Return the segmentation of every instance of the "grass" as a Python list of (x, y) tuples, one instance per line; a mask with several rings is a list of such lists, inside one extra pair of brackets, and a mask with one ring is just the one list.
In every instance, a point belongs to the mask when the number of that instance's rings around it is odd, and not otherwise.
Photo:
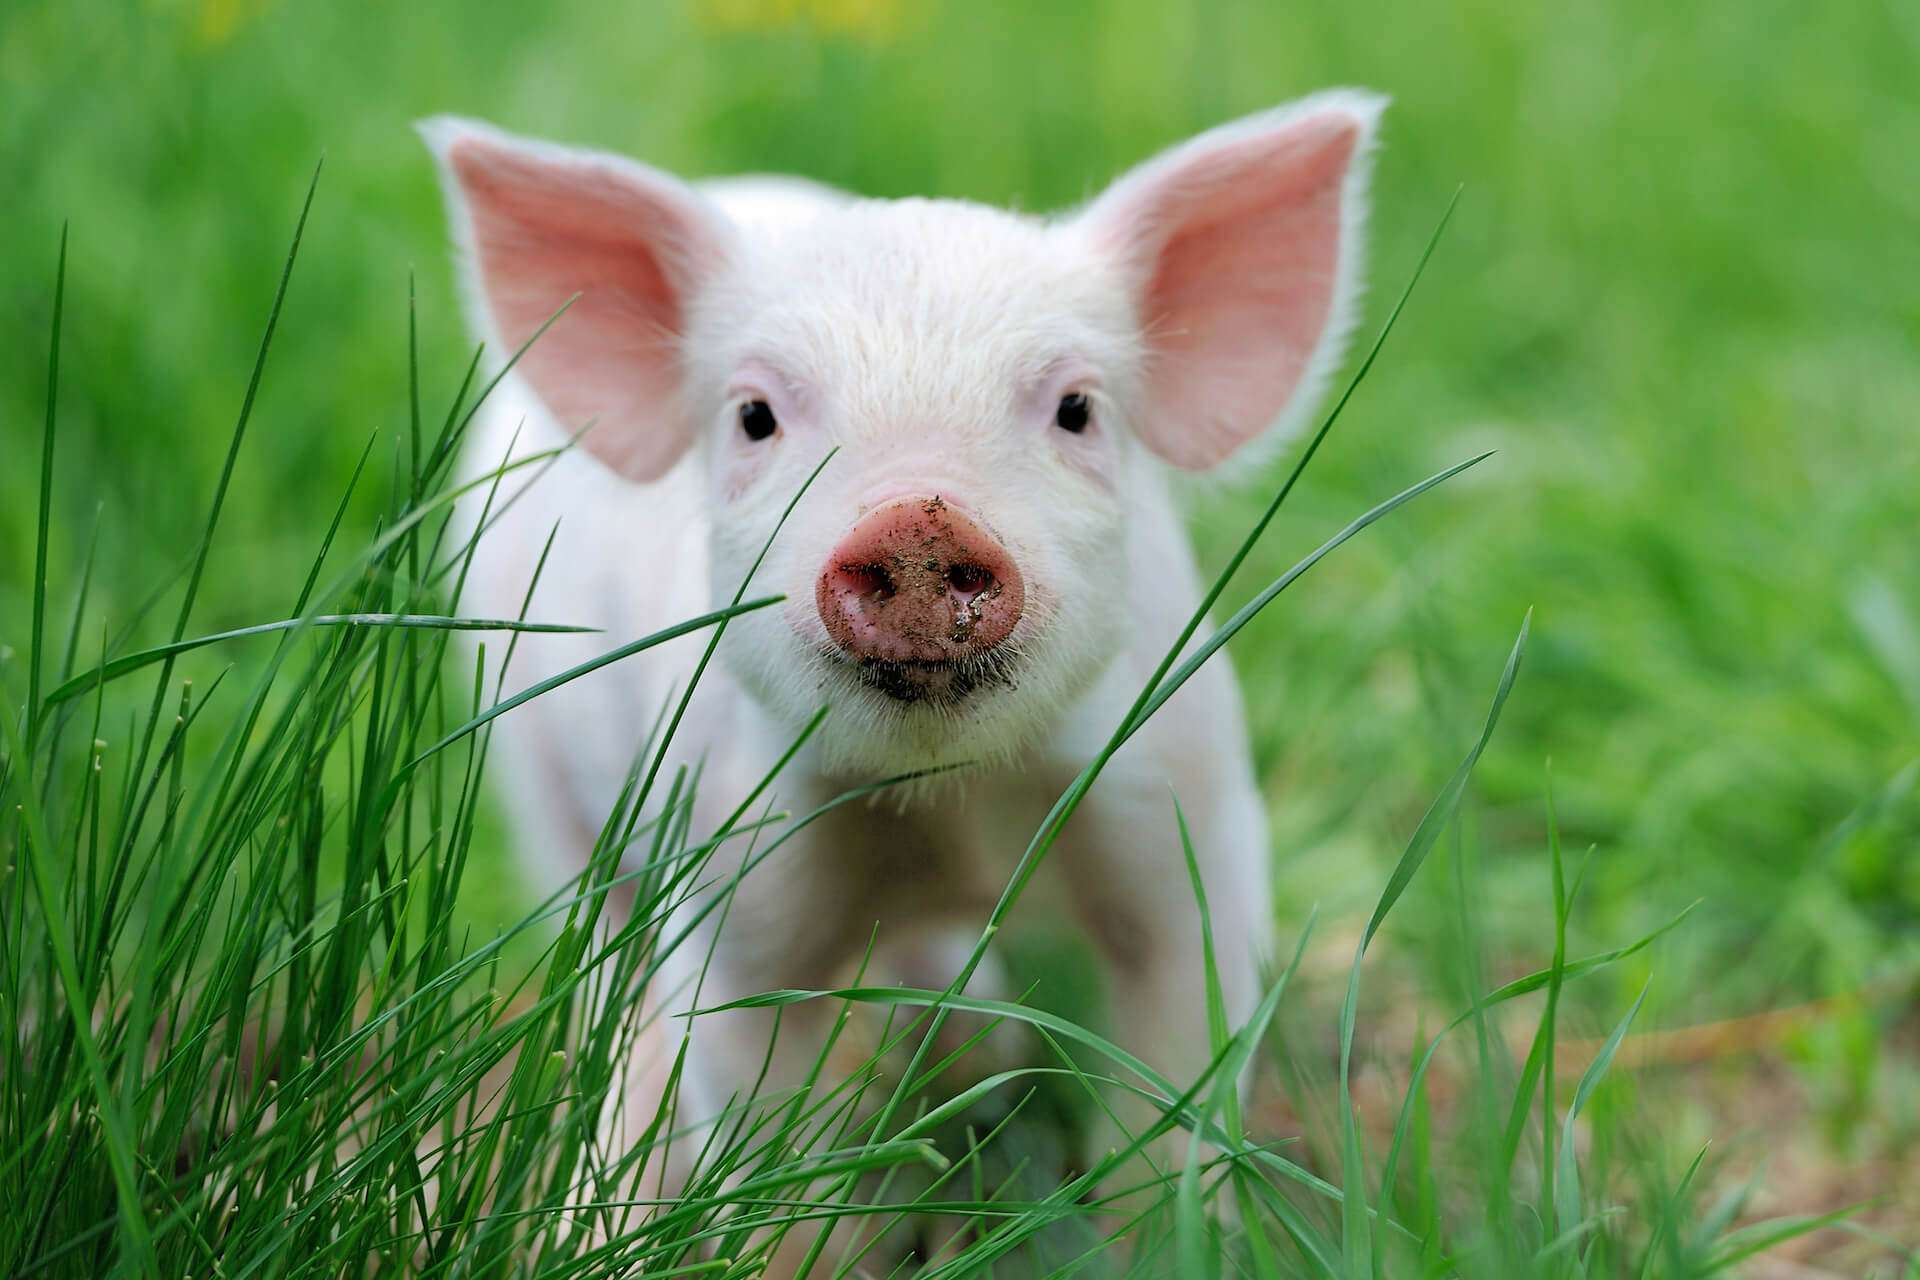
[[(24, 709), (0, 695), (0, 842), (16, 859), (0, 888), (5, 1151), (0, 1253), (9, 1275), (466, 1275), (755, 1274), (794, 1231), (809, 1264), (843, 1275), (860, 1262), (860, 1239), (805, 1234), (818, 1223), (931, 1213), (971, 1225), (924, 1273), (1271, 1275), (1381, 1276), (1411, 1267), (1474, 1275), (1713, 1275), (1757, 1247), (1819, 1226), (1800, 1219), (1741, 1231), (1691, 1229), (1694, 1167), (1672, 1184), (1651, 1170), (1624, 1204), (1574, 1142), (1644, 992), (1585, 1070), (1564, 1115), (1553, 1106), (1555, 1011), (1564, 986), (1648, 946), (1570, 963), (1564, 950), (1572, 899), (1554, 840), (1552, 964), (1480, 996), (1440, 1033), (1411, 1077), (1383, 1162), (1367, 1158), (1348, 1081), (1366, 948), (1448, 831), (1516, 681), (1528, 629), (1514, 643), (1481, 733), (1399, 857), (1356, 949), (1340, 1023), (1338, 1183), (1250, 1134), (1237, 1102), (1239, 1080), (1258, 1063), (1306, 942), (1244, 1027), (1229, 1026), (1208, 959), (1212, 1067), (1185, 1091), (1081, 1023), (1025, 1005), (956, 995), (889, 987), (765, 993), (755, 1005), (824, 1000), (887, 1012), (876, 1048), (843, 1081), (826, 1061), (796, 1095), (741, 1099), (715, 1131), (679, 1131), (669, 1099), (637, 1143), (605, 1147), (597, 1122), (650, 1018), (642, 995), (665, 948), (667, 912), (699, 883), (707, 854), (745, 833), (774, 849), (813, 815), (746, 820), (760, 789), (716, 832), (691, 829), (691, 777), (658, 775), (677, 712), (642, 750), (582, 877), (504, 935), (475, 945), (461, 912), (490, 721), (527, 697), (664, 639), (773, 602), (750, 599), (641, 640), (515, 696), (459, 684), (445, 645), (455, 629), (512, 634), (557, 624), (454, 618), (431, 610), (442, 593), (457, 597), (468, 548), (447, 542), (445, 474), (474, 405), (471, 370), (435, 434), (410, 394), (409, 446), (380, 535), (355, 556), (335, 555), (336, 517), (282, 624), (186, 638), (299, 247), (297, 230), (167, 644), (73, 668), (90, 617), (81, 586), (53, 686), (42, 694), (48, 580), (36, 577)], [(1442, 1039), (1504, 1003), (1544, 988), (1550, 996), (1523, 1073), (1459, 1135), (1498, 1155), (1485, 1174), (1486, 1216), (1437, 1213), (1430, 1192), (1455, 1170), (1432, 1146), (1422, 1083)], [(1181, 657), (1325, 439), (1352, 391), (1341, 397), (1129, 713), (1036, 835), (993, 918), (1005, 913), (1109, 758), (1186, 678), (1328, 552), (1485, 457), (1447, 468), (1361, 515)], [(987, 1167), (1007, 1147), (960, 1125), (997, 1097), (1012, 1103), (991, 1128), (1018, 1128), (1047, 1077), (1071, 1077), (1085, 1111), (1115, 1088), (1145, 1093), (1164, 1110), (1154, 1126), (1057, 1185), (1040, 1167)], [(946, 1095), (928, 1053), (942, 1018), (956, 1009), (1031, 1025), (1055, 1056)], [(174, 662), (208, 645), (271, 638), (274, 650), (249, 679), (197, 694)], [(675, 1141), (699, 1148), (684, 1195), (652, 1202), (649, 1181)], [(1138, 1181), (1140, 1152), (1174, 1126), (1189, 1131), (1189, 1165)], [(48, 412), (41, 458), (42, 528), (54, 488), (58, 415)], [(57, 403), (64, 273), (57, 277), (47, 403)], [(538, 966), (504, 965), (512, 935), (547, 938)], [(126, 716), (117, 781), (100, 733)], [(150, 671), (155, 683), (144, 716), (126, 684)], [(634, 902), (624, 919), (605, 910), (616, 887)], [(622, 873), (622, 852), (643, 841), (641, 870)], [(1225, 1226), (1213, 1203), (1230, 1195), (1238, 1215)], [(1480, 1034), (1480, 1070), (1499, 1052)]]
[[(0, 156), (26, 183), (0, 254), (0, 306), (10, 333), (44, 333), (53, 252), (66, 219), (88, 251), (72, 261), (70, 304), (90, 321), (69, 346), (63, 441), (77, 483), (56, 494), (52, 568), (69, 577), (98, 536), (97, 598), (117, 620), (177, 570), (221, 464), (232, 394), (252, 354), (237, 332), (315, 156), (329, 156), (313, 273), (287, 301), (296, 326), (261, 393), (275, 415), (223, 517), (236, 532), (203, 605), (209, 631), (254, 623), (265, 587), (297, 574), (373, 430), (404, 422), (407, 374), (399, 310), (415, 263), (425, 315), (454, 315), (436, 192), (406, 122), (437, 110), (472, 110), (525, 130), (621, 148), (688, 172), (791, 169), (880, 194), (930, 192), (1053, 208), (1183, 133), (1330, 82), (1361, 82), (1392, 91), (1371, 238), (1378, 279), (1398, 279), (1456, 184), (1467, 190), (1428, 296), (1332, 456), (1248, 568), (1257, 582), (1406, 475), (1497, 444), (1499, 461), (1332, 567), (1322, 592), (1247, 639), (1246, 681), (1282, 847), (1279, 911), (1364, 909), (1340, 874), (1356, 855), (1378, 870), (1448, 767), (1443, 731), (1471, 716), (1480, 662), (1527, 607), (1538, 609), (1540, 696), (1523, 695), (1485, 764), (1493, 890), (1519, 901), (1534, 883), (1532, 818), (1543, 760), (1554, 757), (1569, 840), (1597, 846), (1592, 919), (1605, 930), (1643, 928), (1697, 897), (1713, 904), (1675, 962), (1726, 981), (1681, 984), (1661, 1020), (1724, 1017), (1862, 987), (1912, 965), (1920, 804), (1906, 769), (1920, 753), (1920, 568), (1909, 526), (1920, 461), (1913, 435), (1916, 247), (1899, 162), (1920, 144), (1920, 115), (1905, 88), (1915, 36), (1898, 6), (1853, 6), (1804, 31), (1781, 6), (1530, 5), (1482, 0), (1431, 12), (1376, 0), (1322, 10), (1245, 3), (987, 5), (680, 0), (607, 19), (584, 2), (527, 10), (486, 0), (453, 21), (435, 5), (26, 2), (10, 6), (0, 47)], [(0, 611), (29, 610), (36, 478), (18, 465), (0, 474)], [(23, 341), (0, 351), (0, 431), (13, 457), (38, 450), (40, 353)], [(1202, 513), (1203, 549), (1223, 558), (1269, 487), (1253, 479)], [(423, 334), (430, 369), (460, 365), (459, 330), (449, 322)], [(381, 511), (371, 487), (350, 503), (344, 528), (364, 533)]]
[[(1383, 493), (1496, 445), (1499, 455), (1346, 546), (1235, 642), (1277, 837), (1277, 913), (1296, 934), (1317, 902), (1319, 926), (1275, 1011), (1279, 1081), (1245, 1124), (1299, 1138), (1289, 1155), (1344, 1190), (1349, 1121), (1369, 1166), (1391, 1148), (1423, 1034), (1511, 981), (1651, 935), (1693, 905), (1687, 924), (1578, 981), (1476, 1015), (1435, 1056), (1393, 1180), (1367, 1201), (1452, 1233), (1422, 1259), (1508, 1257), (1557, 1162), (1537, 1126), (1509, 1150), (1514, 1100), (1576, 1097), (1579, 1076), (1504, 1050), (1556, 1025), (1562, 1061), (1585, 1062), (1657, 976), (1577, 1135), (1587, 1194), (1619, 1194), (1674, 1268), (1770, 1204), (1817, 1214), (1880, 1194), (1912, 1202), (1920, 1091), (1909, 1016), (1920, 914), (1920, 563), (1912, 535), (1920, 253), (1902, 161), (1920, 146), (1920, 112), (1908, 88), (1917, 32), (1899, 6), (1849, 6), (1811, 25), (1785, 6), (1519, 5), (1269, 7), (1238, 0), (1043, 6), (690, 0), (608, 15), (597, 5), (289, 5), (25, 0), (0, 15), (0, 158), (20, 182), (0, 259), (0, 447), (0, 641), (16, 651), (1, 669), (40, 795), (55, 877), (110, 877), (70, 914), (120, 912), (112, 965), (74, 940), (73, 969), (88, 991), (153, 964), (156, 991), (217, 960), (226, 925), (173, 929), (221, 869), (279, 865), (271, 831), (237, 832), (294, 790), (239, 766), (287, 716), (347, 717), (299, 758), (323, 783), (309, 911), (365, 866), (339, 972), (380, 956), (363, 920), (397, 881), (441, 885), (445, 957), (486, 946), (504, 989), (553, 943), (527, 928), (491, 815), (441, 763), (393, 811), (425, 807), (406, 876), (347, 838), (413, 719), (450, 732), (483, 701), (443, 680), (409, 692), (370, 740), (361, 716), (436, 659), (444, 625), (313, 624), (176, 653), (125, 678), (156, 681), (145, 696), (73, 694), (43, 718), (32, 710), (98, 659), (315, 613), (446, 615), (416, 565), (374, 582), (331, 570), (301, 599), (322, 530), (336, 562), (397, 528), (436, 434), (417, 404), (451, 396), (467, 363), (440, 254), (437, 196), (406, 121), (449, 108), (699, 171), (791, 169), (880, 194), (935, 192), (1052, 208), (1183, 133), (1330, 82), (1366, 82), (1394, 93), (1375, 204), (1374, 279), (1399, 280), (1457, 182), (1467, 191), (1422, 295), (1339, 431), (1221, 599), (1229, 612)], [(1527, 664), (1456, 816), (1372, 943), (1349, 1046), (1336, 1034), (1359, 939), (1424, 810), (1470, 743), (1498, 657), (1531, 607)], [(162, 1020), (135, 1007), (96, 1048), (116, 1098), (72, 1158), (122, 1127), (130, 1156), (166, 1149), (126, 1036)], [(265, 373), (248, 393), (267, 276), (319, 153), (327, 171)], [(1197, 515), (1206, 562), (1224, 563), (1277, 484), (1252, 476)], [(8, 1096), (16, 1119), (54, 1097), (85, 1119), (79, 1025), (54, 1080)], [(40, 908), (22, 829), (9, 829), (9, 922)], [(1571, 851), (1579, 900), (1549, 927), (1549, 830)], [(1343, 1260), (1357, 1244), (1319, 1190), (1301, 1204)], [(123, 1195), (108, 1161), (63, 1205)], [(57, 403), (46, 392), (56, 296), (65, 308)], [(1718, 1037), (1698, 1052), (1642, 1032), (1697, 1025)], [(215, 1078), (198, 1065), (168, 1086), (176, 1112)], [(405, 307), (416, 262), (422, 322), (414, 358)], [(65, 980), (36, 953), (40, 1000), (60, 1000)], [(1851, 1238), (1822, 1234), (1825, 1252), (1865, 1265)], [(241, 441), (230, 428), (244, 394), (257, 421)], [(70, 219), (63, 295), (48, 289)]]

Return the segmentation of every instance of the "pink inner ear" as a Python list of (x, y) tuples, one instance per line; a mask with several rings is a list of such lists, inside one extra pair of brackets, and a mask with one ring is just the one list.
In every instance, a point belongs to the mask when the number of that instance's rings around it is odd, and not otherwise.
[(1143, 172), (1138, 187), (1125, 193), (1117, 229), (1128, 254), (1148, 270), (1141, 306), (1150, 353), (1150, 412), (1140, 431), (1151, 448), (1177, 466), (1199, 470), (1215, 465), (1280, 419), (1301, 387), (1334, 313), (1339, 291), (1351, 286), (1341, 278), (1342, 191), (1364, 127), (1353, 115), (1338, 110), (1318, 113), (1261, 133), (1193, 144), (1191, 156), (1174, 155)]
[(447, 160), (467, 199), (481, 291), (502, 342), (516, 351), (577, 294), (571, 306), (538, 338), (516, 366), (568, 433), (594, 422), (582, 445), (611, 468), (633, 480), (654, 480), (671, 467), (692, 440), (692, 426), (682, 409), (679, 341), (689, 284), (718, 257), (718, 248), (689, 194), (670, 183), (620, 171), (605, 163), (524, 151), (482, 136), (455, 140)]

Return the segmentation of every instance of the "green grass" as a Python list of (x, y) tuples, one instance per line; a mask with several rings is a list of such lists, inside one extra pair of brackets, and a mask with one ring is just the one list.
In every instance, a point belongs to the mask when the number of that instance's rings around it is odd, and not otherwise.
[[(1243, 661), (1282, 848), (1279, 911), (1359, 909), (1337, 875), (1357, 853), (1378, 867), (1448, 764), (1444, 733), (1469, 715), (1485, 656), (1526, 607), (1538, 609), (1538, 696), (1522, 695), (1486, 763), (1492, 878), (1527, 893), (1541, 765), (1554, 758), (1569, 842), (1597, 845), (1592, 918), (1608, 928), (1642, 925), (1699, 896), (1710, 904), (1683, 964), (1711, 971), (1758, 948), (1781, 958), (1662, 1008), (1662, 1018), (1723, 1015), (1857, 985), (1913, 958), (1920, 800), (1901, 772), (1920, 752), (1920, 555), (1910, 531), (1920, 477), (1917, 244), (1904, 160), (1920, 147), (1914, 26), (1900, 5), (1849, 5), (1808, 24), (1788, 5), (1257, 5), (1248, 0), (1050, 5), (682, 0), (606, 14), (596, 5), (289, 4), (21, 2), (0, 19), (0, 161), (19, 178), (0, 255), (0, 307), (10, 334), (47, 330), (47, 281), (63, 222), (75, 229), (63, 442), (74, 483), (57, 493), (53, 566), (67, 581), (99, 529), (98, 599), (116, 623), (182, 562), (218, 466), (259, 284), (316, 157), (329, 157), (308, 275), (287, 300), (292, 330), (261, 393), (275, 427), (250, 441), (203, 619), (210, 630), (258, 622), (264, 589), (296, 573), (371, 434), (387, 460), (406, 410), (402, 299), (417, 268), (429, 373), (462, 367), (437, 194), (408, 122), (436, 110), (474, 111), (523, 130), (624, 149), (688, 173), (790, 169), (880, 194), (932, 192), (1047, 208), (1081, 198), (1126, 164), (1194, 129), (1329, 83), (1362, 82), (1392, 92), (1371, 235), (1377, 280), (1400, 278), (1456, 184), (1467, 188), (1444, 255), (1336, 451), (1250, 568), (1271, 577), (1316, 534), (1417, 470), (1497, 445), (1490, 467), (1336, 565), (1312, 600), (1249, 636)], [(18, 465), (0, 475), (0, 612), (28, 607), (34, 476)], [(40, 352), (23, 340), (0, 349), (0, 431), (13, 458), (38, 447)], [(1266, 488), (1256, 482), (1202, 524), (1216, 563)], [(878, 15), (849, 33), (778, 14)], [(366, 529), (380, 507), (370, 487), (348, 508), (348, 529)]]
[[(880, 1018), (873, 1050), (843, 1078), (826, 1051), (798, 1093), (740, 1099), (715, 1129), (681, 1129), (668, 1095), (638, 1141), (609, 1148), (597, 1124), (649, 1019), (642, 997), (672, 934), (668, 914), (702, 883), (707, 856), (728, 839), (765, 840), (746, 872), (817, 815), (749, 814), (778, 791), (778, 767), (716, 832), (691, 827), (693, 776), (659, 772), (687, 694), (639, 754), (583, 874), (504, 935), (476, 943), (463, 911), (490, 722), (528, 697), (687, 630), (711, 629), (710, 655), (729, 617), (773, 603), (738, 592), (731, 604), (514, 694), (463, 683), (445, 647), (455, 629), (514, 634), (551, 623), (445, 617), (432, 604), (458, 592), (469, 548), (448, 540), (446, 474), (475, 400), (468, 380), (435, 430), (411, 394), (406, 450), (378, 536), (349, 556), (329, 528), (283, 623), (212, 636), (187, 635), (297, 256), (297, 231), (167, 643), (74, 669), (92, 603), (82, 586), (64, 637), (46, 619), (47, 575), (36, 569), (22, 709), (0, 665), (0, 845), (13, 857), (0, 888), (0, 1078), (8, 1082), (0, 1112), (0, 1265), (15, 1276), (327, 1275), (526, 1276), (757, 1274), (790, 1233), (809, 1274), (850, 1274), (864, 1256), (860, 1237), (805, 1233), (824, 1222), (965, 1221), (969, 1233), (926, 1259), (925, 1275), (1387, 1276), (1410, 1268), (1466, 1275), (1716, 1275), (1756, 1244), (1803, 1235), (1813, 1222), (1693, 1225), (1693, 1169), (1676, 1181), (1633, 1161), (1643, 1185), (1623, 1205), (1573, 1139), (1645, 992), (1583, 1074), (1565, 1115), (1553, 1107), (1555, 1011), (1563, 987), (1647, 947), (1569, 962), (1564, 945), (1573, 896), (1552, 843), (1553, 961), (1544, 969), (1477, 996), (1422, 1056), (1382, 1159), (1365, 1155), (1349, 1072), (1365, 951), (1457, 818), (1473, 772), (1516, 685), (1528, 628), (1513, 645), (1482, 731), (1397, 860), (1356, 950), (1341, 1019), (1338, 1182), (1250, 1131), (1237, 1087), (1262, 1060), (1307, 939), (1244, 1027), (1228, 1024), (1208, 949), (1210, 1068), (1185, 1089), (1078, 1021), (1022, 1003), (961, 998), (971, 964), (943, 992), (884, 987), (769, 992), (744, 1002), (774, 1008), (824, 999)], [(982, 936), (973, 964), (1105, 764), (1187, 678), (1334, 549), (1486, 458), (1450, 466), (1362, 513), (1180, 657), (1299, 482), (1352, 393), (1340, 398), (1127, 715), (1038, 830)], [(1544, 987), (1550, 994), (1525, 1068), (1509, 1090), (1484, 1033), (1477, 1054), (1490, 1105), (1459, 1128), (1484, 1154), (1484, 1213), (1437, 1213), (1428, 1192), (1464, 1166), (1409, 1138), (1428, 1068), (1446, 1035)], [(928, 1052), (950, 1010), (1028, 1025), (1050, 1051), (1031, 1064), (959, 1088)], [(1119, 1090), (1155, 1099), (1162, 1117), (1079, 1172), (1059, 1172), (1059, 1130)], [(270, 654), (207, 691), (175, 676), (176, 661), (209, 647), (272, 640)], [(697, 1151), (686, 1187), (672, 1202), (648, 1198), (673, 1143)], [(59, 415), (47, 414), (40, 458), (41, 529), (55, 489)], [(1184, 1170), (1154, 1168), (1140, 1154), (1175, 1128), (1188, 1131)], [(65, 258), (57, 275), (47, 401), (57, 404)], [(514, 937), (545, 940), (536, 965), (511, 963)], [(624, 917), (605, 910), (616, 887), (635, 903)], [(621, 872), (623, 850), (646, 847), (640, 871)], [(130, 731), (117, 750), (99, 735), (123, 719)], [(135, 678), (153, 674), (144, 714)], [(1537, 1143), (1538, 1171), (1517, 1167)]]
[[(1222, 600), (1225, 613), (1383, 495), (1487, 447), (1497, 455), (1345, 546), (1234, 642), (1276, 830), (1277, 914), (1290, 936), (1319, 908), (1318, 949), (1351, 950), (1428, 804), (1467, 750), (1519, 618), (1534, 611), (1525, 667), (1455, 821), (1372, 945), (1352, 1056), (1404, 1084), (1412, 1043), (1367, 1031), (1414, 1010), (1432, 1029), (1508, 979), (1646, 937), (1693, 905), (1687, 924), (1565, 990), (1557, 1015), (1600, 1044), (1652, 978), (1635, 1029), (1747, 1014), (1787, 1002), (1866, 991), (1781, 1043), (1832, 1163), (1913, 1160), (1915, 1072), (1898, 1034), (1920, 955), (1920, 432), (1920, 245), (1908, 158), (1920, 152), (1920, 28), (1903, 6), (1613, 4), (1338, 5), (691, 0), (607, 12), (601, 5), (163, 3), (21, 0), (0, 12), (0, 161), (14, 179), (0, 261), (0, 571), (0, 676), (17, 711), (101, 658), (311, 613), (444, 613), (446, 603), (406, 573), (317, 594), (414, 500), (414, 406), (451, 403), (467, 366), (430, 169), (406, 123), (444, 109), (631, 152), (682, 171), (795, 170), (877, 194), (935, 193), (1054, 208), (1184, 133), (1333, 82), (1392, 92), (1374, 205), (1372, 331), (1458, 183), (1466, 188), (1442, 249), (1377, 370)], [(471, 688), (426, 681), (444, 631), (340, 625), (177, 652), (164, 680), (90, 729), (90, 694), (9, 778), (39, 777), (55, 876), (125, 876), (120, 896), (71, 907), (97, 925), (110, 904), (127, 938), (109, 964), (74, 940), (74, 975), (90, 984), (154, 959), (156, 990), (218, 956), (227, 925), (140, 942), (219, 867), (274, 868), (272, 840), (237, 834), (284, 784), (213, 782), (263, 744), (235, 726), (354, 707), (356, 747), (275, 747), (321, 772), (311, 902), (354, 891), (349, 817), (380, 774), (364, 743), (373, 671), (404, 722), (448, 728), (479, 705)], [(1509, 1255), (1556, 1154), (1508, 1140), (1526, 1072), (1563, 1107), (1576, 1080), (1502, 1057), (1505, 1026), (1477, 1019), (1452, 1102), (1410, 1119), (1391, 1198), (1403, 1221), (1485, 1225), (1484, 1257)], [(1590, 1192), (1649, 1185), (1639, 1222), (1696, 1264), (1756, 1158), (1739, 1073), (1701, 1083), (1735, 1127), (1679, 1194), (1694, 1148), (1657, 1134), (1658, 1077), (1620, 1079), (1588, 1101)], [(1303, 1123), (1299, 1159), (1346, 1188), (1337, 1024), (1349, 968), (1309, 955), (1274, 1014)], [(410, 853), (431, 885), (456, 850), (486, 872), (441, 889), (448, 965), (523, 917), (491, 813), (439, 776), (410, 801), (460, 818)], [(54, 1078), (6, 1090), (15, 1118), (60, 1097), (98, 1155), (116, 1123), (152, 1159), (216, 1068), (183, 1065), (162, 1115), (134, 1103), (133, 1023), (104, 1069), (123, 1112), (85, 1121), (80, 1026)], [(233, 433), (287, 236), (320, 153), (326, 170), (244, 440)], [(1203, 558), (1222, 565), (1279, 483), (1253, 476), (1199, 517)], [(54, 479), (40, 502), (56, 260), (69, 222)], [(11, 922), (35, 903), (22, 827), (7, 829)], [(142, 1171), (94, 1162), (73, 1203), (99, 1208)], [(1549, 829), (1584, 871), (1570, 913), (1549, 876)], [(1338, 1254), (1361, 1247), (1321, 1192), (1302, 1201)], [(498, 954), (508, 986), (552, 940), (533, 929)], [(332, 572), (300, 599), (321, 536), (334, 524)], [(1362, 1099), (1356, 1138), (1374, 1171), (1386, 1148)], [(156, 777), (147, 823), (129, 845), (123, 811)], [(379, 950), (349, 929), (341, 973)], [(410, 358), (408, 298), (418, 280), (420, 359)], [(105, 740), (99, 786), (88, 791), (90, 739)], [(214, 493), (220, 525), (199, 559)]]

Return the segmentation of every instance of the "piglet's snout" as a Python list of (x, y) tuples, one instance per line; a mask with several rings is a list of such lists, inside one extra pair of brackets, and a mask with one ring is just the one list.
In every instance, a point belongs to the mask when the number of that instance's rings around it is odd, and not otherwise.
[(982, 655), (1007, 640), (1024, 608), (1024, 582), (1011, 556), (983, 527), (938, 496), (918, 496), (890, 501), (864, 514), (832, 552), (816, 586), (818, 612), (834, 644), (856, 659), (898, 662), (951, 662)]

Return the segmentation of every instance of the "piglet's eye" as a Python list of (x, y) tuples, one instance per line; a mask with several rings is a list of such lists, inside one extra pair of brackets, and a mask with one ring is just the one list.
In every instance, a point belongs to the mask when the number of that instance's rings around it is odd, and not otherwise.
[(1091, 405), (1086, 394), (1077, 392), (1064, 396), (1056, 408), (1055, 425), (1071, 433), (1078, 434), (1085, 430), (1091, 420)]
[(752, 400), (742, 403), (739, 409), (740, 424), (749, 441), (762, 441), (774, 435), (779, 426), (770, 405), (765, 400)]

